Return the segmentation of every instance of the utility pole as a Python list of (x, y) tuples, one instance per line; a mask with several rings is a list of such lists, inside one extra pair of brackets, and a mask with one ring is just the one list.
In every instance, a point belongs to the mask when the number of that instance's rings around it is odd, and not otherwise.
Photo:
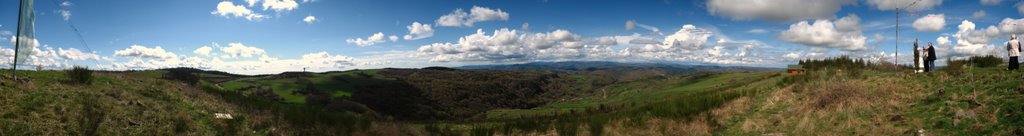
[(898, 58), (898, 52), (899, 34), (899, 20), (900, 14), (899, 16), (900, 10), (900, 8), (896, 8), (896, 43), (894, 61), (896, 62), (894, 63), (896, 66), (895, 68), (898, 72), (900, 65), (899, 67)]

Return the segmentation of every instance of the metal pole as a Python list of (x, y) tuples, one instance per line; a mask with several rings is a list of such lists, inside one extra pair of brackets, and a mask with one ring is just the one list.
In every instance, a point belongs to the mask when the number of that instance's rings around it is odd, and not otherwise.
[(21, 22), (22, 17), (21, 17), (24, 4), (24, 1), (20, 1), (19, 4), (18, 25), (16, 29), (15, 40), (15, 51), (12, 69), (12, 76), (15, 81), (17, 80), (17, 76), (16, 72), (18, 56), (18, 52), (20, 45), (20, 43), (22, 43), (24, 39), (21, 39), (21, 29), (20, 27), (25, 24), (21, 24), (22, 20)]

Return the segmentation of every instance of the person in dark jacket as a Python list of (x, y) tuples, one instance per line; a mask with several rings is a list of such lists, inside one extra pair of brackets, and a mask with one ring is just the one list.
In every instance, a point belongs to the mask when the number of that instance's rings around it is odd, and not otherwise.
[(929, 72), (935, 69), (935, 60), (937, 59), (936, 54), (934, 47), (930, 41), (928, 44), (927, 52), (926, 65), (926, 72)]

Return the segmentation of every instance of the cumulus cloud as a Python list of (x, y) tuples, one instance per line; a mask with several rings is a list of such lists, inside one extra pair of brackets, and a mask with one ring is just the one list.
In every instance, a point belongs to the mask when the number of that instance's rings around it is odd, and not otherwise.
[(148, 58), (155, 59), (170, 59), (179, 57), (175, 54), (167, 51), (158, 46), (154, 48), (150, 48), (145, 46), (139, 45), (133, 45), (123, 50), (115, 50), (115, 56), (122, 57)]
[(410, 25), (406, 27), (408, 28), (409, 34), (405, 35), (404, 38), (406, 40), (416, 40), (431, 37), (433, 36), (434, 30), (432, 29), (430, 24), (422, 24), (418, 22), (414, 22)]
[[(958, 31), (953, 36), (956, 40), (956, 42), (948, 56), (956, 57), (963, 57), (981, 55), (999, 55), (996, 53), (1000, 50), (994, 45), (989, 44), (989, 39), (995, 37), (1002, 35), (998, 29), (994, 26), (990, 26), (985, 29), (978, 30), (973, 22), (965, 20), (958, 26)], [(939, 45), (947, 44), (949, 40), (945, 37), (940, 37), (937, 41), (941, 40)]]
[(311, 15), (306, 17), (301, 21), (308, 23), (306, 24), (312, 24), (314, 22), (318, 21), (316, 17)]
[(92, 53), (81, 52), (80, 50), (73, 48), (69, 48), (66, 50), (62, 48), (58, 48), (58, 50), (59, 56), (65, 59), (76, 60), (88, 60), (86, 59), (98, 60), (100, 59), (99, 55)]
[[(821, 19), (833, 17), (836, 12), (840, 10), (842, 6), (856, 4), (857, 0), (786, 0), (764, 1), (736, 0), (709, 0), (706, 5), (709, 13), (713, 15), (728, 17), (734, 20), (744, 20), (761, 19), (773, 21), (792, 21), (810, 19)], [(808, 5), (806, 6), (793, 6), (795, 5)]]
[(944, 14), (927, 14), (929, 15), (919, 18), (913, 22), (912, 26), (918, 31), (927, 32), (937, 32), (941, 30), (942, 30), (946, 23), (945, 22), (945, 18)]
[(460, 38), (458, 43), (436, 43), (422, 46), (417, 50), (422, 54), (428, 56), (433, 56), (432, 61), (442, 62), (451, 61), (518, 61), (549, 57), (562, 58), (570, 58), (579, 57), (583, 51), (584, 45), (581, 36), (570, 32), (566, 30), (557, 30), (545, 33), (521, 34), (515, 30), (503, 29), (495, 30), (490, 36), (481, 29), (477, 29), (477, 33)]
[(813, 23), (809, 23), (805, 21), (798, 22), (789, 26), (790, 28), (780, 33), (779, 38), (784, 41), (802, 44), (804, 45), (821, 47), (836, 48), (847, 50), (863, 50), (867, 49), (866, 40), (867, 40), (860, 28), (859, 24), (860, 20), (858, 16), (850, 14), (851, 15), (835, 20), (835, 22), (828, 20), (817, 20)]
[(249, 7), (256, 6), (254, 5), (260, 1), (261, 0), (245, 0), (246, 4), (247, 2)]
[[(459, 63), (474, 62), (493, 62), (497, 63), (514, 62), (545, 61), (562, 61), (585, 60), (646, 62), (679, 62), (701, 64), (731, 64), (744, 65), (776, 62), (790, 60), (774, 52), (766, 52), (776, 49), (757, 41), (732, 41), (722, 37), (718, 37), (710, 30), (687, 24), (682, 26), (679, 31), (667, 36), (637, 34), (622, 36), (607, 36), (588, 38), (561, 29), (549, 32), (535, 33), (527, 33), (506, 29), (499, 29), (491, 33), (485, 33), (482, 29), (478, 29), (477, 33), (461, 37), (456, 43), (436, 43), (424, 45), (419, 48), (417, 55), (421, 58), (429, 58), (431, 62)], [(711, 42), (712, 37), (717, 37), (716, 42)]]
[[(894, 10), (901, 7), (901, 10), (904, 10), (913, 12), (918, 11), (929, 10), (942, 4), (942, 0), (867, 0), (868, 4), (873, 6), (880, 10)], [(913, 7), (909, 5), (914, 4)]]
[(713, 34), (709, 31), (705, 29), (700, 29), (693, 25), (688, 24), (683, 26), (680, 30), (672, 34), (665, 37), (664, 45), (660, 45), (662, 49), (673, 48), (678, 48), (676, 47), (687, 49), (698, 49), (702, 48), (704, 44)]
[(227, 47), (223, 47), (220, 49), (224, 54), (228, 58), (236, 58), (240, 57), (247, 58), (257, 56), (266, 56), (266, 52), (262, 49), (255, 47), (253, 47), (247, 46), (241, 43), (229, 43)]
[(264, 15), (258, 14), (241, 5), (235, 5), (230, 1), (223, 1), (217, 4), (216, 10), (212, 11), (211, 14), (218, 15), (226, 17), (241, 17), (251, 21), (256, 20), (260, 20), (266, 18), (266, 16)]
[(987, 14), (984, 10), (980, 10), (975, 12), (974, 12), (972, 16), (975, 18), (982, 18), (988, 15)]
[[(99, 60), (103, 59), (98, 54), (83, 52), (78, 49), (72, 48), (59, 48), (55, 49), (44, 44), (40, 44), (39, 39), (32, 39), (27, 45), (21, 48), (23, 50), (17, 53), (25, 53), (24, 61), (19, 62), (19, 66), (39, 66), (45, 69), (61, 69), (75, 65), (70, 61), (79, 60)], [(0, 64), (5, 64), (9, 67), (15, 55), (15, 50), (10, 48), (0, 47)], [(13, 36), (9, 39), (14, 45), (17, 41)]]
[(1024, 33), (1024, 18), (1018, 19), (1005, 18), (998, 24), (1001, 31), (1002, 32), (1012, 34), (1020, 34)]
[[(134, 46), (118, 52), (119, 56), (124, 56), (133, 57), (126, 61), (114, 62), (107, 64), (97, 65), (102, 68), (118, 70), (137, 69), (150, 69), (180, 67), (188, 67), (204, 69), (212, 69), (243, 74), (268, 74), (287, 71), (298, 71), (307, 68), (311, 71), (324, 71), (341, 70), (348, 67), (363, 64), (385, 64), (389, 61), (377, 62), (381, 60), (367, 61), (360, 61), (355, 58), (342, 55), (337, 55), (324, 52), (319, 52), (303, 54), (299, 58), (293, 59), (280, 59), (269, 57), (262, 49), (246, 46), (241, 43), (231, 43), (224, 47), (219, 47), (215, 42), (212, 48), (219, 48), (219, 51), (229, 57), (254, 57), (259, 56), (259, 59), (250, 59), (222, 60), (226, 57), (179, 56), (173, 55), (173, 57), (158, 57), (159, 55), (142, 55), (145, 54), (174, 54), (165, 51), (159, 47), (151, 48), (140, 46)], [(0, 46), (0, 55), (4, 55), (4, 49)], [(75, 52), (71, 48), (61, 52)], [(74, 53), (67, 53), (70, 55)]]
[(198, 48), (193, 51), (193, 53), (200, 55), (204, 55), (204, 56), (208, 55), (212, 52), (213, 48), (208, 46), (204, 46), (199, 48)]
[(266, 10), (271, 9), (278, 12), (283, 11), (290, 11), (295, 9), (298, 7), (298, 3), (294, 0), (263, 0), (263, 4), (262, 5), (264, 10)]
[[(27, 48), (25, 49), (29, 49), (39, 47), (37, 46), (41, 45), (38, 39), (30, 38), (29, 38), (22, 36), (21, 40), (22, 39), (31, 39), (31, 41), (29, 41), (23, 42), (21, 46), (26, 46)], [(20, 40), (14, 36), (11, 36), (9, 39), (12, 45), (18, 44), (18, 40)]]
[(796, 53), (790, 53), (783, 55), (783, 57), (791, 59), (796, 59), (800, 58), (800, 55)]
[(338, 55), (330, 55), (329, 53), (321, 51), (323, 52), (311, 53), (302, 55), (302, 59), (300, 64), (307, 66), (312, 66), (322, 68), (342, 68), (346, 66), (350, 66), (354, 65), (353, 63), (354, 59), (350, 57), (346, 56)]
[(592, 44), (595, 45), (617, 45), (619, 44), (616, 38), (614, 37), (600, 37), (593, 40)]
[(360, 46), (369, 46), (373, 45), (377, 43), (381, 43), (385, 42), (385, 35), (381, 32), (379, 32), (370, 36), (365, 39), (361, 38), (351, 39), (347, 39), (346, 42)]
[(489, 21), (493, 21), (497, 20), (506, 21), (509, 19), (509, 13), (505, 12), (500, 9), (493, 9), (484, 7), (474, 6), (473, 7), (468, 14), (460, 8), (455, 10), (451, 13), (442, 16), (434, 22), (437, 26), (458, 27), (468, 27), (473, 26), (474, 23), (478, 22)]
[(398, 36), (394, 35), (392, 35), (388, 37), (389, 40), (393, 42), (397, 41), (398, 40), (399, 40)]

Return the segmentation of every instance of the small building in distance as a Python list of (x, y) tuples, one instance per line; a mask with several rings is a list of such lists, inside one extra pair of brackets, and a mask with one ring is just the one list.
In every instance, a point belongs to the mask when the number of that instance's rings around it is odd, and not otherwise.
[(805, 70), (802, 65), (788, 65), (786, 74), (791, 75), (802, 74), (806, 72), (806, 68)]

